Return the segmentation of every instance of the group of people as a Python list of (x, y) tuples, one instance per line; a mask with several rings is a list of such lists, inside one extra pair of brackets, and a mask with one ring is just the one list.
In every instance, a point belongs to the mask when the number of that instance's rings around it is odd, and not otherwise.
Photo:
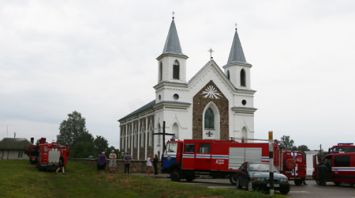
[[(158, 175), (158, 166), (159, 160), (158, 155), (154, 155), (153, 161), (150, 157), (147, 158), (146, 163), (146, 171), (147, 175), (151, 175), (154, 171), (154, 175)], [(115, 172), (117, 168), (117, 156), (113, 149), (109, 155), (109, 159), (108, 162), (109, 162), (108, 166), (109, 172)], [(105, 170), (106, 168), (107, 159), (104, 151), (98, 156), (97, 163), (97, 169), (100, 170)], [(129, 153), (125, 153), (123, 157), (124, 171), (125, 175), (130, 173), (130, 167), (131, 161), (132, 159), (130, 154)]]

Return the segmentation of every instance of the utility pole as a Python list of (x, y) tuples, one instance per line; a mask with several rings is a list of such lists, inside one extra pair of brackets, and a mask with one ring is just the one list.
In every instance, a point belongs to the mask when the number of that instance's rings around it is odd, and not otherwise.
[(269, 173), (270, 189), (270, 196), (273, 196), (274, 194), (274, 178), (273, 161), (273, 131), (269, 131), (268, 135), (269, 141)]

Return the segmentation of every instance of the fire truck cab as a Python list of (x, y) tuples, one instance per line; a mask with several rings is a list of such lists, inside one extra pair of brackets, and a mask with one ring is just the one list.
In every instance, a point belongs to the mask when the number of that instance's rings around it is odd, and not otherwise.
[(314, 166), (313, 177), (319, 185), (326, 185), (326, 182), (332, 182), (336, 185), (343, 183), (347, 183), (353, 185), (355, 184), (355, 145), (352, 143), (339, 143), (328, 150), (329, 152), (322, 155), (320, 154), (313, 156), (313, 162)]
[(242, 143), (231, 140), (180, 140), (176, 141), (172, 140), (167, 143), (166, 151), (164, 152), (162, 161), (163, 163), (162, 172), (170, 173), (170, 176), (173, 181), (178, 181), (181, 179), (186, 179), (187, 181), (191, 181), (201, 175), (209, 175), (215, 178), (222, 178), (229, 177), (232, 184), (234, 184), (233, 175), (238, 170), (240, 165), (245, 161), (252, 162), (263, 162), (267, 163), (269, 159), (268, 143)]

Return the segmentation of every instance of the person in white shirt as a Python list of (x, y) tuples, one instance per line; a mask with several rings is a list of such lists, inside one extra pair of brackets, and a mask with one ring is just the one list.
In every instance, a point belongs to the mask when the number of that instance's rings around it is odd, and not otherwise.
[(148, 177), (152, 172), (152, 161), (150, 157), (148, 157), (146, 163), (146, 170)]

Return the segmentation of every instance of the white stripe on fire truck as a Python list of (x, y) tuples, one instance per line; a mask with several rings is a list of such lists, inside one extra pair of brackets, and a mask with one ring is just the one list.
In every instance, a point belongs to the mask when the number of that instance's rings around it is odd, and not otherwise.
[(212, 155), (212, 158), (215, 159), (229, 159), (229, 156), (227, 155)]
[(332, 171), (345, 171), (343, 172), (351, 171), (355, 171), (355, 167), (332, 167)]
[(194, 158), (194, 154), (183, 154), (183, 158)]

